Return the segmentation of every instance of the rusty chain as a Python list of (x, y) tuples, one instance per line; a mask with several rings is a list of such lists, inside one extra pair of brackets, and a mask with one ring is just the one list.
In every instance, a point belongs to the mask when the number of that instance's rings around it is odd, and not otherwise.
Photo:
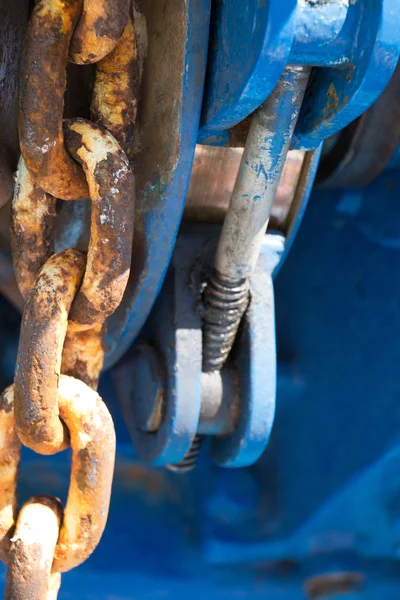
[[(44, 496), (35, 496), (25, 503), (19, 513), (12, 540), (9, 556), (9, 567), (7, 575), (5, 595), (6, 598), (42, 598), (47, 596), (48, 600), (56, 599), (61, 581), (61, 574), (51, 572), (52, 561), (59, 533), (59, 529), (62, 517), (62, 507), (60, 502), (55, 498)], [(19, 576), (21, 571), (26, 574), (25, 578)]]
[[(21, 108), (19, 116), (19, 126), (21, 151), (27, 167), (43, 190), (58, 198), (72, 200), (88, 196), (88, 186), (83, 172), (65, 149), (62, 122), (66, 81), (66, 70), (71, 40), (82, 9), (83, 0), (37, 0), (29, 25), (23, 55), (23, 66), (21, 78)], [(104, 58), (98, 66), (93, 99), (92, 113), (111, 130), (117, 140), (132, 135), (133, 123), (136, 113), (136, 106), (133, 93), (137, 76), (136, 47), (133, 28), (125, 22), (122, 32), (127, 30), (109, 55)], [(101, 34), (106, 25), (98, 14), (102, 12), (98, 5), (108, 6), (109, 13), (115, 2), (88, 0), (85, 3), (86, 17), (91, 5), (94, 11), (93, 20), (102, 21)], [(118, 0), (117, 4), (129, 7), (129, 0)], [(98, 52), (94, 42), (93, 55), (97, 56)], [(121, 8), (121, 13), (128, 17), (128, 11)], [(110, 39), (116, 40), (112, 30)]]
[[(53, 572), (65, 572), (77, 566), (86, 560), (98, 544), (106, 523), (110, 498), (115, 454), (115, 434), (111, 417), (105, 405), (98, 394), (79, 380), (62, 374), (59, 381), (57, 399), (60, 418), (67, 431), (73, 453), (69, 492), (56, 547), (52, 567)], [(0, 445), (2, 460), (0, 466), (0, 479), (3, 491), (0, 503), (0, 555), (3, 561), (8, 562), (10, 547), (15, 539), (13, 531), (17, 518), (17, 474), (19, 466), (21, 450), (21, 443), (18, 436), (13, 413), (15, 388), (11, 385), (2, 395), (0, 401), (0, 428), (3, 434), (0, 440)]]
[[(132, 247), (134, 207), (134, 176), (130, 165), (139, 81), (136, 44), (130, 0), (36, 0), (24, 44), (20, 96), (19, 130), (21, 153), (12, 206), (11, 238), (13, 261), (18, 285), (26, 303), (23, 315), (14, 382), (0, 397), (0, 483), (3, 492), (0, 498), (0, 559), (9, 565), (6, 586), (6, 598), (48, 600), (56, 599), (60, 583), (60, 574), (77, 566), (87, 559), (99, 542), (107, 520), (115, 456), (115, 432), (110, 414), (96, 391), (104, 356), (103, 344), (107, 317), (113, 313), (121, 301), (129, 277)], [(57, 499), (36, 495), (18, 511), (16, 488), (22, 443), (40, 454), (53, 454), (71, 445), (72, 462), (69, 492), (65, 510)], [(54, 254), (58, 200), (75, 200), (89, 196), (92, 206), (89, 244), (86, 253), (72, 248)], [(67, 61), (79, 64), (97, 63), (91, 106), (92, 122), (79, 118), (63, 120)]]

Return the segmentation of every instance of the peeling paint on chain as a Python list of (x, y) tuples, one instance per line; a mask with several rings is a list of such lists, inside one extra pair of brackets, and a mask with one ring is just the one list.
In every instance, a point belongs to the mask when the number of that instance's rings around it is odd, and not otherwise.
[(55, 600), (61, 583), (61, 577), (59, 573), (51, 573), (55, 547), (58, 539), (60, 525), (63, 514), (63, 510), (60, 500), (47, 496), (35, 496), (25, 503), (18, 515), (15, 531), (11, 540), (5, 594), (5, 600), (26, 600), (31, 597), (37, 600)]
[[(134, 179), (128, 156), (132, 150), (133, 126), (136, 118), (139, 75), (135, 33), (129, 17), (130, 0), (37, 0), (30, 20), (24, 49), (19, 120), (21, 154), (12, 209), (12, 252), (18, 283), (26, 301), (22, 322), (14, 384), (2, 394), (0, 405), (0, 558), (9, 563), (6, 597), (23, 600), (29, 595), (38, 600), (56, 600), (61, 578), (59, 574), (77, 566), (87, 559), (99, 542), (107, 520), (115, 456), (115, 434), (111, 417), (95, 390), (103, 364), (106, 318), (119, 306), (129, 277), (132, 249), (134, 207)], [(22, 443), (41, 454), (54, 454), (71, 444), (73, 453), (69, 494), (63, 519), (55, 499), (37, 497), (25, 505), (17, 519), (17, 477)], [(90, 237), (87, 256), (75, 249), (67, 249), (54, 256), (56, 208), (57, 199), (76, 200), (90, 196), (92, 207)], [(67, 57), (79, 64), (99, 61), (91, 112), (101, 125), (80, 119), (63, 120)], [(53, 523), (42, 532), (42, 525), (48, 518)]]
[(63, 523), (55, 553), (53, 571), (64, 572), (76, 567), (87, 559), (96, 547), (103, 533), (108, 515), (115, 458), (115, 432), (111, 416), (99, 395), (79, 380), (62, 375), (60, 379), (58, 400), (61, 418), (69, 430), (73, 455), (72, 461), (70, 485)]

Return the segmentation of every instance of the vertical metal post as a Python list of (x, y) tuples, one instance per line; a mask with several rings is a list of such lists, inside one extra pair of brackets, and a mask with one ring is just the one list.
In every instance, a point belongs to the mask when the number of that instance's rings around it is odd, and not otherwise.
[(248, 280), (254, 270), (260, 251), (262, 241), (267, 227), (276, 193), (311, 71), (310, 67), (288, 65), (274, 91), (254, 114), (248, 136), (240, 168), (227, 214), (225, 218), (215, 257), (214, 272), (209, 281), (204, 295), (205, 309), (203, 340), (203, 371), (220, 370), (225, 362), (233, 344), (240, 322), (248, 303)]

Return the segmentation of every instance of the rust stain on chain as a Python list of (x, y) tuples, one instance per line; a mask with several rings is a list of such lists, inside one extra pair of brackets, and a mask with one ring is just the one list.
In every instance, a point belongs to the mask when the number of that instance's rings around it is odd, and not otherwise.
[(132, 158), (133, 146), (133, 130), (137, 113), (137, 102), (139, 83), (139, 67), (137, 59), (137, 51), (135, 34), (132, 22), (129, 21), (121, 39), (114, 50), (98, 63), (91, 106), (91, 117), (97, 123), (107, 128), (117, 140), (130, 159)]
[(0, 398), (0, 487), (1, 491), (0, 498), (0, 560), (6, 564), (8, 561), (8, 555), (10, 547), (10, 537), (12, 536), (17, 513), (17, 479), (19, 467), (21, 448), (21, 443), (17, 436), (15, 428), (13, 409), (13, 385), (4, 391)]
[[(31, 596), (38, 600), (56, 600), (62, 573), (77, 566), (87, 559), (96, 547), (104, 530), (108, 514), (115, 457), (115, 432), (110, 414), (95, 390), (103, 364), (106, 321), (120, 303), (128, 280), (132, 250), (134, 206), (134, 179), (129, 160), (133, 145), (133, 128), (136, 117), (139, 76), (135, 33), (129, 17), (130, 0), (36, 0), (29, 25), (24, 49), (19, 120), (21, 155), (12, 209), (12, 253), (19, 286), (26, 300), (22, 323), (14, 383), (0, 398), (0, 558), (9, 564), (6, 586), (6, 598), (21, 600)], [(17, 477), (22, 443), (41, 454), (53, 454), (72, 444), (72, 464), (69, 493), (64, 514), (58, 500), (46, 497), (35, 497), (25, 504), (17, 517)], [(68, 201), (89, 196), (92, 204), (90, 238), (87, 257), (76, 249), (70, 249), (53, 256), (57, 197)], [(91, 114), (101, 124), (95, 125), (82, 119), (63, 121), (67, 58), (78, 64), (98, 62)]]
[[(39, 271), (54, 251), (54, 229), (56, 213), (56, 200), (35, 185), (21, 157), (13, 201), (11, 237), (13, 261), (17, 280), (22, 295), (26, 300)], [(79, 378), (92, 388), (97, 389), (98, 380), (103, 364), (104, 359), (103, 326), (98, 324), (88, 327), (69, 320), (64, 346), (61, 372)]]
[(106, 525), (110, 500), (115, 457), (115, 432), (111, 416), (99, 395), (79, 380), (62, 375), (60, 379), (58, 399), (61, 417), (69, 430), (73, 455), (72, 461), (70, 485), (64, 519), (55, 553), (53, 572), (65, 572), (77, 566), (86, 560), (97, 546)]
[(48, 260), (40, 272), (29, 295), (22, 318), (20, 338), (15, 375), (15, 417), (18, 434), (22, 442), (27, 446), (42, 454), (52, 454), (65, 447), (68, 440), (67, 432), (59, 418), (57, 402), (57, 395), (62, 353), (67, 327), (69, 309), (81, 282), (85, 268), (85, 256), (77, 250), (70, 249), (53, 256)]
[(28, 169), (34, 176), (38, 185), (47, 192), (58, 198), (69, 200), (88, 197), (88, 190), (84, 174), (80, 166), (69, 156), (64, 147), (62, 124), (66, 78), (66, 69), (70, 40), (82, 9), (82, 0), (39, 0), (35, 5), (29, 24), (24, 47), (23, 64), (21, 80), (21, 94), (19, 120), (19, 130), (21, 151)]
[(87, 259), (87, 266), (83, 282), (71, 309), (70, 319), (82, 324), (102, 323), (120, 304), (128, 280), (131, 261), (134, 213), (134, 177), (127, 157), (111, 134), (103, 128), (82, 119), (65, 120), (65, 141), (69, 153), (83, 165), (88, 182), (92, 202), (91, 233)]
[(73, 36), (70, 48), (70, 59), (77, 64), (85, 64), (97, 62), (114, 49), (123, 32), (128, 19), (130, 0), (84, 0), (83, 12)]
[[(60, 417), (68, 429), (72, 450), (72, 464), (69, 491), (61, 528), (55, 551), (52, 572), (57, 573), (65, 572), (79, 565), (87, 559), (100, 541), (107, 519), (109, 507), (115, 458), (115, 432), (111, 416), (99, 395), (79, 380), (61, 374), (57, 399)], [(3, 492), (1, 496), (0, 529), (0, 540), (1, 558), (6, 562), (15, 523), (17, 502), (16, 491), (16, 482), (21, 446), (17, 438), (13, 414), (15, 386), (11, 386), (1, 395), (0, 408), (0, 425), (7, 434), (0, 437), (1, 460), (0, 465), (0, 485)]]
[(90, 326), (80, 324), (70, 320), (68, 323), (68, 327), (63, 350), (61, 372), (66, 375), (71, 375), (79, 379), (95, 390), (97, 389), (99, 377), (103, 366), (104, 358), (104, 349), (105, 325), (102, 323), (96, 323)]
[(11, 228), (11, 245), (14, 269), (21, 294), (26, 299), (40, 269), (46, 261), (54, 252), (54, 232), (56, 212), (56, 199), (36, 186), (32, 177), (26, 167), (22, 156), (19, 163), (12, 205)]
[(61, 503), (58, 499), (47, 496), (35, 496), (25, 503), (19, 513), (10, 548), (4, 600), (26, 600), (31, 597), (37, 600), (51, 600), (56, 598), (61, 580), (60, 573), (51, 573), (55, 547), (57, 542), (63, 511)]

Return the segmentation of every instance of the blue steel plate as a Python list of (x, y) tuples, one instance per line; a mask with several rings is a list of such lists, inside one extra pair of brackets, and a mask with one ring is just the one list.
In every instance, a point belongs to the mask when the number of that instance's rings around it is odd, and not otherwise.
[(107, 351), (105, 367), (109, 368), (124, 354), (143, 326), (160, 289), (169, 263), (185, 202), (197, 136), (204, 85), (209, 28), (210, 0), (170, 0), (166, 3), (140, 0), (137, 5), (146, 18), (147, 26), (148, 49), (144, 63), (137, 131), (142, 150), (134, 161), (134, 169), (136, 180), (136, 217), (131, 276), (121, 305), (108, 321)]
[(287, 61), (293, 41), (296, 0), (261, 1), (257, 0), (217, 0), (214, 5), (212, 23), (214, 35), (211, 40), (206, 89), (202, 118), (202, 131), (210, 129), (227, 128), (231, 127), (245, 118), (259, 106), (271, 92), (280, 78)]
[(348, 10), (348, 19), (359, 20), (360, 25), (354, 39), (354, 43), (348, 61), (340, 67), (315, 69), (302, 106), (292, 144), (294, 148), (309, 149), (316, 148), (320, 142), (342, 129), (368, 109), (381, 93), (391, 78), (399, 57), (400, 47), (400, 21), (396, 16), (398, 12), (398, 0), (366, 0), (362, 2), (350, 3)]

